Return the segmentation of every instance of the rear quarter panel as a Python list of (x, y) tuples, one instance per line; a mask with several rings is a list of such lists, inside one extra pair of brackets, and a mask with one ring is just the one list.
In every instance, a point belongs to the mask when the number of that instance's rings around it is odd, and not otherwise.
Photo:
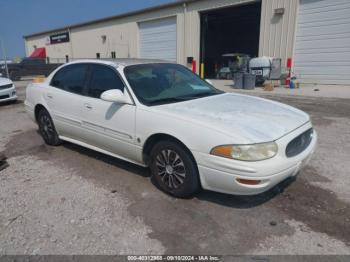
[(35, 116), (35, 106), (40, 105), (44, 106), (50, 113), (50, 110), (44, 98), (45, 96), (46, 91), (48, 87), (46, 82), (43, 83), (31, 83), (27, 86), (26, 91), (26, 96), (24, 104), (25, 104), (25, 108), (28, 114), (33, 121), (36, 121)]

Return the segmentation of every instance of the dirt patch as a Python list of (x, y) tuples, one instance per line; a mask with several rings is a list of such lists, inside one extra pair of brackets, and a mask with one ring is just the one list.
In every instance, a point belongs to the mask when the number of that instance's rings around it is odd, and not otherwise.
[(350, 106), (350, 99), (320, 98), (300, 97), (296, 98), (290, 97), (280, 97), (268, 95), (263, 95), (262, 97), (280, 102), (285, 103), (298, 108), (313, 115), (318, 115), (324, 117), (331, 117), (329, 118), (340, 117), (349, 118)]
[(312, 119), (312, 123), (317, 126), (323, 127), (324, 126), (329, 126), (336, 122), (335, 120), (325, 117), (321, 116), (313, 116)]
[[(50, 187), (52, 181), (62, 176), (68, 181), (64, 186), (57, 186), (56, 191), (61, 194), (52, 202), (61, 207), (61, 211), (65, 216), (69, 207), (65, 206), (75, 198), (75, 188), (70, 195), (64, 194), (65, 187), (75, 181), (78, 188), (81, 183), (93, 184), (101, 194), (91, 199), (95, 202), (104, 197), (109, 204), (118, 204), (118, 196), (128, 201), (124, 211), (141, 220), (153, 230), (148, 237), (160, 240), (168, 253), (177, 254), (206, 254), (210, 253), (225, 254), (241, 254), (248, 253), (270, 236), (284, 236), (287, 240), (295, 235), (295, 229), (285, 222), (291, 220), (299, 221), (307, 226), (309, 231), (324, 233), (349, 244), (350, 233), (348, 228), (349, 220), (349, 205), (339, 200), (333, 192), (319, 188), (319, 183), (327, 183), (344, 180), (333, 169), (336, 165), (338, 169), (342, 167), (335, 162), (334, 156), (330, 155), (327, 164), (334, 174), (324, 177), (325, 168), (318, 165), (310, 166), (303, 170), (302, 176), (296, 181), (288, 180), (267, 193), (253, 197), (239, 197), (203, 191), (194, 198), (187, 200), (180, 200), (172, 198), (159, 191), (150, 183), (148, 170), (76, 145), (66, 143), (59, 147), (46, 147), (35, 126), (20, 119), (17, 123), (11, 122), (11, 127), (3, 131), (9, 138), (4, 152), (10, 159), (14, 157), (19, 159), (3, 172), (7, 172), (24, 161), (27, 166), (7, 174), (9, 178), (17, 174), (29, 198), (37, 191), (28, 190), (28, 184), (37, 183), (36, 188), (40, 191), (44, 185)], [(282, 100), (308, 111), (319, 126), (327, 126), (331, 135), (330, 143), (318, 148), (328, 155), (327, 146), (332, 145), (337, 138), (337, 132), (342, 133), (344, 124), (344, 117), (349, 118), (350, 107), (342, 101), (334, 101), (335, 105), (328, 105), (331, 101), (326, 102), (315, 99), (308, 100), (291, 98)], [(34, 168), (37, 161), (48, 162), (44, 167)], [(337, 247), (327, 240), (324, 245), (336, 251)], [(89, 208), (92, 215), (100, 204), (96, 203)], [(86, 238), (100, 243), (96, 236), (86, 236)], [(118, 222), (110, 222), (110, 226), (123, 227)], [(339, 149), (342, 155), (346, 155), (348, 148)], [(23, 219), (19, 218), (12, 224), (12, 228)], [(295, 252), (305, 251), (296, 245)], [(50, 204), (43, 202), (42, 211)], [(298, 240), (308, 241), (303, 234)], [(31, 170), (31, 177), (22, 177)], [(34, 247), (34, 243), (25, 243), (29, 247)], [(16, 200), (12, 202), (21, 210)], [(340, 120), (342, 125), (334, 125), (333, 120), (338, 124)], [(343, 138), (340, 145), (348, 142)], [(20, 112), (14, 116), (22, 117)], [(6, 180), (5, 187), (10, 186)], [(2, 210), (13, 210), (11, 207)], [(30, 157), (35, 156), (35, 162)], [(45, 178), (47, 184), (42, 184)], [(30, 210), (36, 210), (37, 205)], [(53, 193), (52, 189), (46, 193)], [(10, 217), (17, 217), (17, 213)], [(125, 243), (130, 246), (134, 243)], [(23, 231), (20, 227), (18, 233)], [(40, 176), (35, 176), (38, 171)], [(264, 251), (268, 250), (268, 245)]]
[[(128, 210), (133, 217), (139, 217), (152, 228), (151, 238), (160, 240), (169, 253), (177, 254), (192, 253), (205, 254), (209, 251), (225, 254), (240, 253), (248, 252), (261, 241), (270, 236), (293, 235), (294, 230), (283, 221), (293, 219), (302, 222), (315, 231), (325, 233), (335, 238), (350, 243), (350, 231), (345, 227), (349, 222), (350, 214), (348, 205), (338, 200), (332, 192), (311, 185), (303, 177), (296, 181), (288, 180), (266, 193), (253, 197), (233, 196), (204, 191), (197, 195), (195, 199), (181, 200), (172, 198), (159, 191), (150, 183), (148, 170), (70, 143), (66, 143), (59, 147), (50, 147), (45, 145), (36, 130), (29, 131), (15, 135), (6, 146), (6, 155), (13, 156), (31, 154), (43, 160), (50, 161), (54, 166), (72, 170), (84, 179), (90, 180), (107, 190), (120, 193), (131, 201)], [(308, 167), (303, 171), (303, 175), (313, 182), (328, 182), (327, 178), (320, 176), (315, 168)], [(220, 238), (220, 246), (216, 245)]]
[(51, 161), (42, 161), (36, 156), (21, 155), (9, 159), (10, 167), (0, 173), (0, 254), (9, 254), (43, 255), (54, 254), (60, 255), (67, 254), (98, 254), (102, 255), (125, 254), (163, 254), (163, 248), (160, 242), (149, 238), (150, 228), (144, 225), (141, 219), (133, 217), (127, 212), (128, 200), (118, 193), (112, 194), (103, 188), (96, 185), (90, 181), (79, 176), (68, 165), (64, 168), (57, 166)]
[(330, 183), (332, 181), (326, 177), (320, 175), (315, 167), (309, 165), (304, 168), (302, 172), (304, 177), (306, 177), (308, 182), (326, 183)]
[(8, 167), (9, 166), (6, 160), (7, 159), (5, 155), (1, 153), (0, 154), (0, 171), (1, 171)]
[(47, 154), (52, 150), (52, 147), (49, 147), (45, 145), (43, 140), (38, 133), (38, 131), (34, 129), (32, 129), (21, 133), (16, 130), (15, 134), (7, 144), (6, 144), (4, 153), (10, 158), (11, 157), (22, 155), (34, 154), (39, 152), (43, 152)]
[[(204, 196), (208, 194), (222, 199), (223, 195), (209, 192), (203, 192), (196, 198), (188, 200), (179, 200), (168, 196), (154, 187), (148, 177), (148, 170), (70, 143), (66, 143), (59, 147), (51, 147), (44, 145), (40, 137), (34, 130), (16, 135), (6, 146), (7, 153), (13, 156), (24, 156), (26, 152), (43, 161), (48, 161), (54, 169), (72, 171), (84, 181), (89, 180), (98, 187), (104, 188), (110, 194), (111, 199), (116, 194), (121, 194), (131, 202), (128, 211), (133, 217), (141, 218), (152, 230), (148, 237), (160, 240), (168, 253), (179, 254), (207, 254), (208, 250), (215, 253), (229, 254), (248, 251), (257, 242), (272, 234), (276, 235), (293, 234), (293, 230), (283, 224), (277, 212), (245, 202), (238, 198), (229, 195), (227, 200), (235, 204), (235, 208), (228, 208), (213, 201), (206, 201)], [(278, 222), (278, 226), (269, 226), (272, 220)], [(257, 213), (264, 213), (264, 216), (257, 216)], [(18, 148), (18, 144), (23, 144), (22, 148)], [(218, 238), (222, 244), (217, 245)], [(34, 135), (40, 138), (35, 140)], [(44, 172), (50, 172), (49, 168)]]
[(269, 205), (279, 210), (294, 220), (301, 221), (314, 231), (323, 233), (340, 240), (350, 246), (350, 205), (338, 199), (334, 193), (328, 190), (312, 185), (303, 178), (299, 178), (287, 188), (289, 189), (285, 191), (277, 197), (273, 198), (269, 203)]

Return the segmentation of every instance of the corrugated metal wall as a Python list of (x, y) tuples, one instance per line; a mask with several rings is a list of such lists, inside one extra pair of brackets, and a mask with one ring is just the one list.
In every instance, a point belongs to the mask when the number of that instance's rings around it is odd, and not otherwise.
[[(200, 48), (200, 12), (203, 11), (259, 1), (260, 0), (202, 0), (184, 5), (180, 5), (109, 21), (91, 24), (71, 29), (71, 42), (64, 44), (46, 46), (49, 56), (54, 57), (63, 57), (67, 54), (71, 57), (79, 58), (88, 57), (95, 57), (96, 53), (100, 52), (102, 57), (110, 57), (111, 51), (116, 51), (117, 57), (140, 57), (139, 34), (139, 23), (145, 21), (174, 16), (177, 16), (177, 62), (186, 64), (186, 57), (193, 57), (199, 62)], [(280, 57), (284, 59), (283, 64), (286, 58), (292, 56), (294, 45), (295, 29), (298, 0), (262, 0), (262, 11), (259, 53), (260, 55)], [(45, 46), (45, 40), (48, 35), (34, 37), (26, 40), (26, 47), (29, 55), (33, 50), (33, 45), (41, 46)], [(279, 17), (274, 15), (274, 9), (285, 7), (285, 12), (283, 16)], [(102, 42), (101, 35), (106, 35), (107, 39), (106, 44)]]
[[(260, 39), (259, 56), (266, 56), (279, 57), (283, 59), (283, 65), (285, 65), (287, 57), (293, 57), (293, 53), (295, 38), (295, 32), (297, 15), (298, 1), (300, 0), (263, 0), (262, 3), (261, 28), (260, 35)], [(285, 13), (282, 15), (275, 15), (274, 10), (278, 8), (285, 8)]]

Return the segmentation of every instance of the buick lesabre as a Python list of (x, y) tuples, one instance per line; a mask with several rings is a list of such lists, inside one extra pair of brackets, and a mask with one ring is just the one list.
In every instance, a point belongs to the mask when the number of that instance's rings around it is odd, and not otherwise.
[(159, 187), (164, 191), (176, 197), (189, 197), (201, 188), (230, 194), (247, 195), (258, 194), (268, 190), (285, 179), (297, 175), (303, 166), (307, 164), (316, 146), (317, 135), (313, 128), (309, 115), (293, 107), (253, 96), (221, 92), (182, 65), (159, 61), (126, 59), (110, 61), (96, 60), (88, 60), (72, 62), (59, 67), (42, 83), (30, 84), (27, 88), (25, 106), (31, 118), (38, 124), (41, 135), (48, 145), (57, 146), (63, 141), (74, 143), (150, 169), (151, 174)]

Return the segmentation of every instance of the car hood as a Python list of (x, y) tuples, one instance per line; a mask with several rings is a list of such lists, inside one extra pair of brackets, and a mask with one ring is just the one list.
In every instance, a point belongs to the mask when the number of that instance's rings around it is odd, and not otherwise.
[(6, 78), (0, 77), (0, 86), (12, 84), (12, 81), (10, 79)]
[(269, 100), (256, 97), (243, 95), (226, 93), (226, 94), (219, 95), (178, 103), (158, 106), (158, 110), (176, 117), (199, 124), (226, 134), (235, 138), (235, 143), (258, 143), (274, 141), (280, 138), (310, 121), (309, 115), (297, 109), (290, 106)]

